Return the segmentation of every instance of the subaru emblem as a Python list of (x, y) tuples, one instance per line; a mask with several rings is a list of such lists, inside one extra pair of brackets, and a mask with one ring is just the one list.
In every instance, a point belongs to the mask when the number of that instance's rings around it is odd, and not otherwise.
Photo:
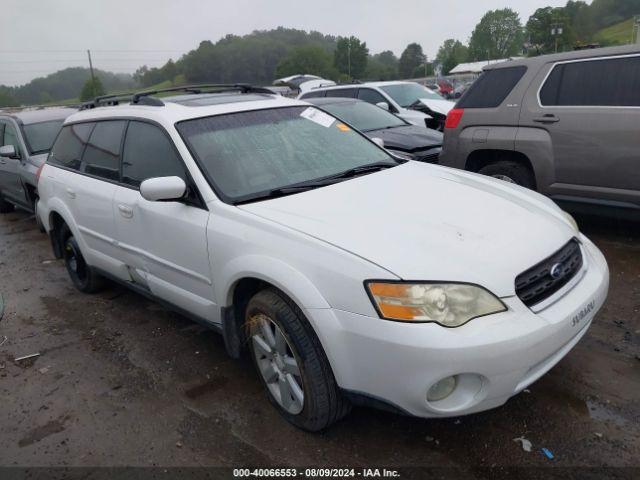
[(560, 263), (555, 263), (551, 268), (549, 272), (552, 278), (557, 279), (562, 275), (562, 269), (563, 265)]

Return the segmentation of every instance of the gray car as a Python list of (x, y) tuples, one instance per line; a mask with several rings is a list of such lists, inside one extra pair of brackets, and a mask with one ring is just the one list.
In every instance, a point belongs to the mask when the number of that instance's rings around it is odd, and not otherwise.
[(53, 108), (40, 108), (0, 111), (0, 213), (6, 213), (12, 211), (16, 206), (34, 213), (37, 205), (37, 171), (44, 163), (51, 147), (65, 119), (76, 110), (71, 108), (51, 107)]
[(640, 45), (577, 51), (501, 63), (488, 67), (448, 115), (440, 164), (485, 174), (536, 190), (556, 200), (584, 206), (621, 207), (636, 214), (640, 212)]

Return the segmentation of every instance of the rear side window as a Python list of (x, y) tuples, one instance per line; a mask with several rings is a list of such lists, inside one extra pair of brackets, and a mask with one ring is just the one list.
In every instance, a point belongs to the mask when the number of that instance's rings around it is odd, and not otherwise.
[(542, 106), (630, 106), (635, 107), (640, 106), (640, 56), (614, 59), (583, 61), (556, 65), (549, 76), (540, 92), (540, 101)]
[(316, 92), (311, 92), (304, 94), (301, 98), (301, 99), (316, 98), (324, 97), (325, 96), (325, 92), (323, 91), (314, 91)]
[(457, 104), (456, 108), (466, 109), (477, 108), (495, 108), (501, 105), (523, 76), (527, 70), (525, 66), (519, 66), (515, 67), (500, 68), (487, 71), (481, 75), (460, 100)]
[(358, 97), (359, 99), (372, 104), (382, 103), (380, 102), (388, 103), (386, 99), (379, 93), (372, 89), (366, 88), (361, 88), (358, 92)]
[(126, 121), (103, 121), (96, 123), (82, 158), (83, 168), (85, 173), (93, 175), (110, 180), (119, 181), (119, 157), (123, 134), (126, 125)]
[(332, 98), (336, 97), (343, 98), (355, 98), (356, 94), (356, 88), (345, 88), (343, 89), (334, 89), (326, 91), (326, 97), (330, 97)]
[(73, 169), (79, 170), (81, 165), (81, 157), (94, 125), (93, 123), (83, 123), (70, 125), (63, 127), (58, 136), (51, 150), (47, 163)]
[(143, 122), (131, 121), (128, 127), (123, 151), (122, 174), (122, 181), (137, 188), (141, 182), (149, 178), (171, 176), (177, 176), (186, 181), (186, 175), (183, 165), (170, 140), (159, 127)]

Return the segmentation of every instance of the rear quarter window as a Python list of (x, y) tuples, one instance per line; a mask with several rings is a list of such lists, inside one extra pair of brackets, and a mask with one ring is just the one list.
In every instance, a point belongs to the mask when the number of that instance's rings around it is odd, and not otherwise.
[(518, 66), (514, 67), (500, 68), (486, 71), (481, 75), (460, 100), (457, 104), (456, 108), (466, 109), (477, 108), (495, 108), (501, 105), (521, 79), (527, 70), (526, 66)]
[(540, 102), (542, 106), (599, 106), (622, 107), (640, 107), (640, 56), (617, 58), (588, 60), (555, 65), (540, 91)]
[(81, 165), (81, 157), (94, 125), (93, 123), (82, 123), (80, 124), (68, 125), (62, 128), (53, 146), (47, 161), (48, 164), (79, 170)]

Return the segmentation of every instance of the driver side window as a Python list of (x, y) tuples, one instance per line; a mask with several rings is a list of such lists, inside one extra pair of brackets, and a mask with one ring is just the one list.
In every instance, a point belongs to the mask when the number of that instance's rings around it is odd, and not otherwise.
[(122, 164), (122, 182), (137, 188), (146, 179), (158, 177), (177, 176), (183, 179), (188, 184), (187, 178), (184, 167), (171, 141), (158, 127), (145, 122), (131, 121), (128, 127), (124, 146)]
[(4, 125), (3, 141), (2, 144), (3, 146), (8, 145), (13, 145), (16, 151), (20, 154), (21, 150), (19, 144), (17, 133), (15, 128), (12, 124), (7, 122), (5, 124), (3, 121)]

